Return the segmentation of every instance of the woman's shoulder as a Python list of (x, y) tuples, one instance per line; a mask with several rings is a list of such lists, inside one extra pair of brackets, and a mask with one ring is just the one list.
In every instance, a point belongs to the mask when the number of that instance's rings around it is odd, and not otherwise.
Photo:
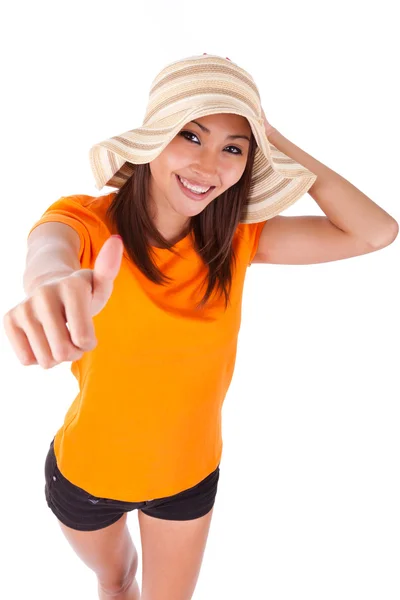
[(61, 197), (64, 201), (68, 201), (75, 202), (86, 208), (96, 211), (106, 210), (106, 209), (112, 200), (115, 196), (116, 192), (112, 192), (110, 193), (97, 196), (79, 193), (75, 194), (70, 194), (66, 196)]

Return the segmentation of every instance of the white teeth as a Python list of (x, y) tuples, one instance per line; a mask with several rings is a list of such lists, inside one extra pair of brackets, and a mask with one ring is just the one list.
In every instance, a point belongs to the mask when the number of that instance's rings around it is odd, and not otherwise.
[(210, 188), (212, 186), (210, 186), (206, 188), (202, 188), (198, 186), (191, 185), (190, 183), (178, 176), (182, 184), (187, 188), (196, 193), (203, 193), (207, 192)]

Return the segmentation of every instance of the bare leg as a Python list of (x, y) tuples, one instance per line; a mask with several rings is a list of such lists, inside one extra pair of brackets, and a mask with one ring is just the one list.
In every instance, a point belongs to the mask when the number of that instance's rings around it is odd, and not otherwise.
[(164, 520), (152, 517), (139, 510), (138, 513), (142, 544), (142, 600), (190, 600), (193, 595), (200, 571), (213, 512), (212, 508), (205, 516), (193, 520), (181, 521)]
[(109, 594), (103, 591), (101, 587), (100, 582), (98, 582), (98, 586), (99, 600), (108, 600), (112, 599), (123, 600), (140, 600), (141, 595), (139, 586), (136, 577), (126, 591), (116, 592)]
[(79, 531), (71, 528), (58, 521), (65, 536), (77, 555), (97, 575), (99, 600), (107, 600), (114, 598), (121, 600), (140, 600), (140, 590), (135, 577), (138, 564), (138, 556), (137, 551), (133, 543), (126, 523), (127, 519), (127, 512), (122, 517), (115, 523), (102, 529), (94, 531)]

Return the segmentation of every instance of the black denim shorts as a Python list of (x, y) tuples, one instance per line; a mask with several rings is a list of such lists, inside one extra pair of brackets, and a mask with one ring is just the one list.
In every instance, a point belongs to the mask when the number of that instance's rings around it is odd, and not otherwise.
[(196, 485), (190, 488), (172, 496), (139, 502), (128, 502), (94, 496), (77, 486), (73, 484), (62, 475), (58, 468), (54, 451), (54, 440), (53, 438), (45, 462), (45, 495), (48, 506), (60, 521), (71, 528), (83, 531), (89, 531), (101, 529), (114, 523), (125, 513), (139, 508), (146, 514), (153, 517), (169, 520), (189, 520), (198, 518), (208, 513), (214, 505), (219, 477), (219, 467)]

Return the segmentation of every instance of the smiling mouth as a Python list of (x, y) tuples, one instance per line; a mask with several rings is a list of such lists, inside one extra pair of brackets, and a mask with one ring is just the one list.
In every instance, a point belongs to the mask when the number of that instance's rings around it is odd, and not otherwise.
[(196, 198), (197, 199), (201, 199), (204, 197), (208, 196), (215, 188), (215, 186), (211, 186), (204, 192), (199, 191), (195, 191), (187, 187), (182, 181), (179, 175), (175, 174), (179, 184), (182, 190), (183, 190), (192, 197)]

